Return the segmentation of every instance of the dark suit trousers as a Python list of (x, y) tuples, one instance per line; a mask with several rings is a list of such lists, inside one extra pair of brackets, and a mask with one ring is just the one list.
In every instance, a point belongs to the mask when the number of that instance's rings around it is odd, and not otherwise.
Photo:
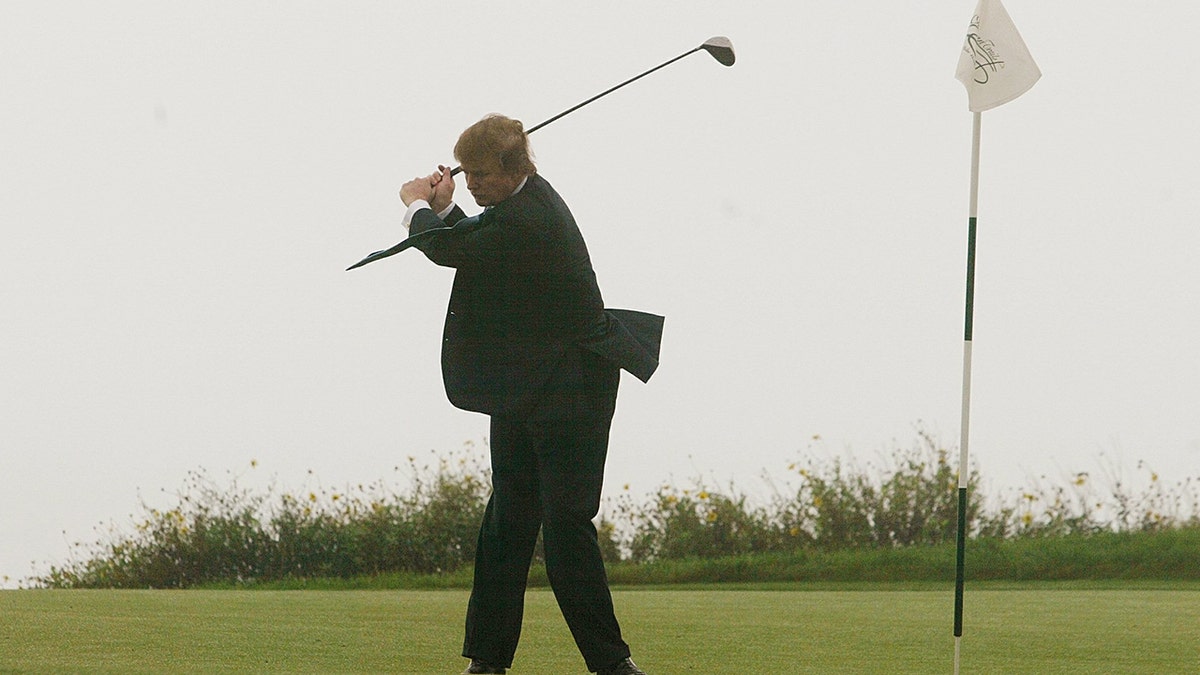
[(556, 600), (589, 670), (605, 668), (630, 655), (629, 647), (621, 638), (592, 519), (598, 513), (615, 386), (607, 413), (563, 420), (532, 421), (492, 417), (490, 438), (493, 490), (478, 537), (473, 589), (468, 608), (463, 656), (503, 666), (511, 666), (520, 634), (527, 577), (538, 532), (542, 527), (547, 572)]

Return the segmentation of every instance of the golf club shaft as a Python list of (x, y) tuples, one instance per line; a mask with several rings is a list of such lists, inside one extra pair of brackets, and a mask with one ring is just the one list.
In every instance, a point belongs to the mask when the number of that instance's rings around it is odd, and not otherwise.
[[(693, 53), (705, 49), (703, 45), (686, 52), (617, 85), (578, 104), (528, 129), (525, 134), (530, 134), (539, 129), (578, 109), (635, 81), (671, 64)], [(460, 165), (451, 170), (450, 175), (454, 176), (463, 171)]]

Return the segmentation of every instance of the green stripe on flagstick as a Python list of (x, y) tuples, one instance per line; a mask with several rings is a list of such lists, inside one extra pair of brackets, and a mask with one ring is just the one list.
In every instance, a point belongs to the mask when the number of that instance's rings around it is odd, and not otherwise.
[(967, 500), (968, 496), (966, 487), (960, 487), (958, 491), (958, 533), (956, 555), (956, 575), (954, 621), (954, 635), (957, 639), (962, 636), (964, 593), (965, 559), (965, 539)]

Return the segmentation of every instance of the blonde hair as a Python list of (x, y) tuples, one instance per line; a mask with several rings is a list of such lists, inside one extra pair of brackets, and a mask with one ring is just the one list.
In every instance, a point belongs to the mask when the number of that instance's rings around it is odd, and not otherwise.
[(521, 122), (498, 114), (491, 114), (472, 125), (462, 132), (454, 148), (454, 155), (459, 164), (475, 166), (498, 164), (501, 171), (509, 175), (516, 174), (529, 175), (537, 173), (527, 135)]

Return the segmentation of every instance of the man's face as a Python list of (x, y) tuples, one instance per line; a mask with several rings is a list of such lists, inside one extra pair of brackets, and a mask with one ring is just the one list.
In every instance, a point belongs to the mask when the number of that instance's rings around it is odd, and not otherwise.
[(480, 165), (464, 165), (463, 170), (466, 175), (467, 188), (479, 206), (492, 206), (511, 196), (525, 176), (521, 174), (511, 174), (503, 172), (497, 161)]

